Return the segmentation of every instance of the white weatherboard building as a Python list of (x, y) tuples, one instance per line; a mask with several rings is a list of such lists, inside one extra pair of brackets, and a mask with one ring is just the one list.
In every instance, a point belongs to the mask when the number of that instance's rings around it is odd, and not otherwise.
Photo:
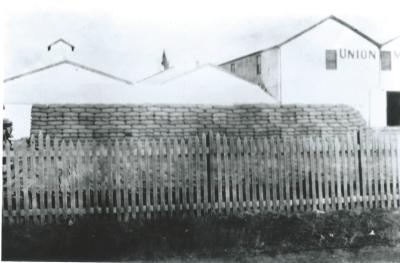
[(347, 104), (357, 109), (371, 126), (379, 127), (389, 125), (400, 125), (400, 121), (388, 123), (386, 117), (395, 114), (396, 108), (386, 107), (387, 94), (388, 90), (399, 93), (400, 87), (398, 80), (400, 73), (398, 66), (399, 59), (396, 55), (400, 49), (395, 44), (397, 40), (382, 46), (383, 50), (390, 49), (392, 69), (388, 70), (383, 69), (388, 62), (388, 56), (381, 52), (381, 45), (371, 38), (342, 20), (333, 16), (330, 16), (286, 40), (269, 48), (257, 51), (221, 64), (222, 67), (241, 77), (261, 86), (282, 104), (300, 103), (305, 104)]

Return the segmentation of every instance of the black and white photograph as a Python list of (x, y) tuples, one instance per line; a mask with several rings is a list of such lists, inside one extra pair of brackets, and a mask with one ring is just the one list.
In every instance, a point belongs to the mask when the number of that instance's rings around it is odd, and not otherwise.
[(18, 1), (0, 4), (2, 28), (0, 42), (2, 47), (0, 59), (2, 136), (1, 261), (87, 262), (400, 262), (400, 6), (393, 1), (220, 1), (51, 1)]

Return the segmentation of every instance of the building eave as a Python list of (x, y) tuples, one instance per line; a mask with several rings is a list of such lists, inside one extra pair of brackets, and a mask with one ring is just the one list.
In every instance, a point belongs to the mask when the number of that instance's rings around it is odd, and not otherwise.
[(6, 83), (17, 79), (37, 73), (52, 68), (56, 67), (60, 65), (65, 64), (71, 65), (82, 69), (111, 79), (122, 82), (129, 85), (134, 85), (131, 81), (121, 78), (115, 76), (96, 69), (80, 64), (79, 63), (67, 60), (63, 60), (58, 62), (36, 69), (4, 79), (3, 82)]
[(379, 43), (353, 26), (341, 19), (333, 15), (327, 17), (312, 25), (289, 38), (277, 44), (267, 48), (259, 50), (255, 52), (241, 56), (219, 64), (220, 66), (251, 56), (267, 51), (273, 49), (279, 48), (285, 45), (301, 36), (317, 27), (325, 22), (329, 20), (332, 20), (342, 25), (352, 31), (379, 48), (383, 45)]

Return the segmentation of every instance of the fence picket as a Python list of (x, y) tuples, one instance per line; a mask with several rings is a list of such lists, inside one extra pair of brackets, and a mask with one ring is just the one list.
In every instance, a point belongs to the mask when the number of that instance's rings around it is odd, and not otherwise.
[(285, 165), (283, 151), (284, 151), (283, 144), (280, 138), (276, 138), (277, 146), (277, 167), (278, 171), (277, 172), (278, 180), (277, 180), (279, 196), (279, 211), (284, 211), (285, 207), (284, 192), (284, 163)]
[(296, 160), (297, 152), (298, 151), (296, 141), (294, 138), (290, 138), (289, 142), (290, 142), (290, 171), (292, 183), (291, 189), (293, 189), (288, 193), (292, 193), (292, 198), (291, 196), (293, 212), (297, 213), (298, 205), (301, 206), (300, 201), (300, 193), (298, 197), (298, 185), (300, 185), (300, 178), (301, 176), (298, 170), (298, 164)]
[(195, 139), (195, 148), (194, 152), (195, 156), (195, 161), (194, 172), (196, 180), (196, 216), (199, 217), (201, 216), (202, 206), (201, 195), (201, 191), (202, 187), (201, 182), (202, 172), (200, 158), (201, 150), (200, 145), (200, 141), (198, 136), (196, 136)]
[(24, 221), (26, 224), (29, 220), (29, 207), (28, 188), (28, 183), (29, 185), (28, 176), (28, 162), (27, 145), (25, 139), (22, 144), (23, 153), (22, 154), (22, 173), (23, 189), (22, 187), (23, 193), (23, 207), (24, 217)]
[(231, 204), (230, 197), (230, 185), (231, 169), (229, 169), (229, 160), (228, 153), (229, 155), (228, 141), (225, 135), (223, 137), (223, 153), (224, 171), (224, 175), (225, 191), (224, 189), (225, 195), (225, 210), (227, 215), (231, 214), (230, 213)]
[(390, 135), (391, 146), (390, 144), (391, 156), (391, 163), (392, 183), (393, 201), (393, 205), (396, 210), (398, 207), (398, 202), (399, 198), (397, 184), (398, 186), (398, 182), (397, 169), (398, 169), (396, 161), (398, 157), (399, 158), (396, 152), (397, 144), (396, 136), (392, 135), (391, 137)]
[(83, 149), (80, 140), (78, 140), (77, 143), (76, 150), (77, 170), (76, 174), (78, 178), (77, 179), (76, 189), (77, 191), (77, 212), (78, 216), (82, 216), (83, 214), (83, 200), (82, 185), (84, 181), (87, 176), (84, 167), (83, 163), (82, 165), (84, 154)]
[(265, 205), (264, 191), (265, 179), (263, 171), (265, 167), (263, 163), (264, 148), (263, 147), (263, 140), (261, 139), (257, 139), (257, 148), (259, 149), (257, 157), (257, 165), (258, 169), (257, 172), (258, 176), (257, 177), (259, 198), (258, 196), (259, 203), (259, 207), (260, 211), (262, 214), (264, 213)]
[(178, 142), (176, 138), (175, 138), (173, 143), (174, 145), (174, 150), (173, 154), (174, 162), (173, 160), (174, 166), (174, 175), (175, 187), (174, 191), (175, 195), (175, 212), (176, 214), (180, 214), (181, 209), (180, 194), (180, 176), (179, 157), (179, 152), (180, 154)]
[(354, 209), (355, 207), (355, 203), (354, 186), (355, 182), (354, 165), (354, 154), (353, 148), (354, 150), (354, 146), (351, 135), (347, 133), (346, 140), (347, 161), (348, 162), (347, 171), (347, 175), (349, 187), (349, 199), (351, 208)]
[(331, 205), (331, 209), (333, 210), (337, 210), (337, 208), (336, 204), (338, 203), (336, 197), (335, 187), (336, 183), (335, 170), (335, 166), (337, 165), (335, 159), (335, 150), (334, 139), (333, 141), (331, 136), (331, 140), (328, 141), (328, 148), (330, 164), (329, 168), (329, 172), (330, 176), (329, 175), (330, 186), (330, 190), (331, 196), (330, 194)]
[(303, 137), (302, 140), (302, 144), (304, 163), (304, 171), (305, 191), (306, 195), (305, 198), (306, 206), (306, 210), (309, 211), (312, 204), (313, 204), (310, 198), (312, 189), (310, 189), (311, 173), (311, 152), (310, 147), (309, 138)]
[(390, 144), (388, 140), (389, 138), (389, 136), (384, 136), (383, 140), (384, 140), (385, 158), (385, 181), (384, 179), (385, 184), (384, 187), (386, 195), (387, 201), (387, 206), (389, 209), (392, 208), (393, 195), (391, 191), (391, 184), (390, 179), (392, 178), (391, 173), (390, 166), (391, 156), (390, 152), (391, 154)]
[(379, 187), (379, 150), (378, 144), (377, 140), (376, 135), (372, 135), (373, 145), (372, 158), (373, 156), (372, 160), (377, 160), (378, 162), (378, 164), (374, 163), (373, 164), (373, 179), (374, 193), (373, 191), (374, 199), (374, 208), (378, 208), (379, 206), (379, 201), (380, 199), (378, 187)]
[(327, 142), (325, 138), (321, 138), (322, 154), (322, 165), (323, 181), (324, 188), (323, 188), (325, 200), (324, 198), (325, 208), (325, 210), (331, 210), (332, 208), (332, 203), (333, 203), (330, 197), (329, 191), (329, 187), (330, 179), (329, 181), (330, 175), (329, 165), (330, 166), (328, 152), (329, 154)]
[(165, 161), (165, 147), (164, 142), (162, 138), (160, 138), (158, 151), (159, 160), (158, 163), (160, 168), (159, 169), (159, 179), (160, 185), (159, 183), (160, 191), (160, 213), (161, 217), (165, 216), (166, 209), (166, 205), (165, 196), (166, 198), (165, 189), (166, 189), (165, 184), (165, 169), (164, 165)]
[(270, 180), (271, 182), (270, 173), (270, 165), (272, 161), (270, 144), (266, 137), (263, 138), (264, 158), (264, 173), (263, 175), (265, 183), (265, 191), (266, 195), (265, 199), (266, 203), (266, 207), (267, 211), (272, 211), (271, 207), (272, 203), (271, 198), (271, 187)]
[(215, 155), (216, 150), (215, 147), (215, 143), (212, 131), (210, 131), (209, 134), (209, 161), (209, 179), (210, 185), (209, 189), (210, 193), (211, 213), (215, 212), (215, 185), (215, 179), (216, 177), (214, 165)]
[(243, 212), (244, 211), (243, 202), (244, 198), (243, 197), (243, 167), (244, 167), (242, 154), (243, 152), (243, 146), (242, 142), (240, 138), (237, 138), (237, 154), (238, 174), (238, 179), (239, 205), (239, 212)]
[(250, 209), (250, 169), (251, 169), (249, 161), (249, 155), (250, 151), (249, 147), (249, 143), (246, 136), (245, 138), (244, 136), (243, 143), (244, 163), (244, 191), (245, 203), (245, 207), (246, 211), (249, 211)]
[(173, 204), (172, 200), (173, 196), (173, 192), (172, 173), (172, 159), (173, 149), (171, 145), (171, 141), (169, 138), (166, 143), (166, 149), (167, 167), (167, 171), (168, 191), (168, 206), (169, 216), (171, 217), (173, 214)]
[(318, 209), (322, 211), (324, 210), (323, 192), (323, 188), (322, 169), (323, 163), (321, 159), (322, 145), (321, 141), (319, 137), (315, 137), (315, 144), (316, 164), (316, 178), (318, 197)]
[(138, 150), (138, 146), (137, 141), (136, 143), (132, 137), (129, 141), (129, 157), (130, 167), (129, 172), (130, 182), (130, 186), (129, 188), (131, 192), (130, 200), (131, 206), (131, 218), (136, 219), (138, 215), (137, 216), (138, 211), (137, 206), (138, 201), (137, 197), (137, 193), (138, 171), (138, 153), (137, 155)]
[(161, 171), (161, 167), (159, 167), (159, 163), (158, 158), (161, 157), (159, 152), (158, 154), (157, 151), (157, 147), (155, 139), (152, 139), (151, 144), (151, 157), (150, 161), (151, 165), (149, 164), (150, 165), (149, 169), (151, 169), (151, 175), (150, 173), (151, 178), (150, 181), (152, 185), (153, 186), (148, 189), (152, 189), (152, 195), (149, 200), (153, 199), (152, 200), (152, 204), (151, 202), (148, 202), (152, 205), (153, 211), (153, 218), (157, 218), (160, 211), (160, 206), (158, 200), (158, 196), (159, 180), (160, 180), (159, 176), (158, 176), (160, 172), (157, 173), (157, 170)]
[(360, 196), (361, 196), (360, 205), (362, 204), (362, 205), (365, 210), (368, 206), (368, 197), (367, 193), (368, 189), (369, 173), (367, 165), (367, 154), (368, 150), (367, 141), (364, 132), (363, 133), (359, 132), (358, 135), (359, 141), (358, 143), (359, 147), (358, 152), (359, 150), (360, 161), (359, 166), (360, 170), (358, 169), (357, 168), (358, 173), (357, 174), (362, 177)]
[(384, 163), (385, 151), (383, 142), (382, 138), (378, 138), (378, 145), (379, 165), (379, 188), (381, 204), (381, 208), (385, 208), (386, 206), (386, 197), (384, 189)]
[(398, 203), (398, 206), (400, 206), (400, 169), (400, 135), (397, 135), (396, 138), (395, 142), (396, 142), (395, 146), (396, 150), (396, 187), (397, 198), (396, 202)]
[(277, 210), (279, 209), (278, 196), (278, 178), (279, 180), (278, 173), (279, 167), (278, 160), (277, 143), (276, 138), (272, 137), (270, 141), (271, 150), (271, 154), (272, 174), (272, 193), (273, 199), (272, 208), (273, 210)]
[(187, 187), (188, 185), (188, 189), (189, 199), (188, 197), (189, 203), (189, 212), (190, 216), (194, 217), (194, 186), (193, 181), (195, 177), (194, 169), (192, 165), (194, 158), (194, 154), (193, 152), (194, 148), (192, 139), (189, 136), (187, 146), (187, 172), (186, 177), (188, 182)]
[(253, 138), (251, 138), (250, 141), (250, 155), (249, 170), (251, 171), (250, 175), (250, 179), (251, 195), (250, 194), (252, 201), (251, 203), (253, 212), (255, 212), (258, 210), (257, 203), (257, 198), (256, 181), (258, 177), (257, 174), (256, 156), (258, 155), (258, 150), (256, 146)]
[(285, 136), (283, 139), (283, 143), (282, 147), (283, 151), (283, 178), (285, 185), (284, 191), (284, 195), (286, 199), (285, 201), (286, 211), (288, 213), (290, 213), (291, 208), (290, 201), (290, 184), (291, 176), (290, 171), (291, 173), (289, 157), (291, 156), (291, 151), (290, 142)]
[(202, 134), (201, 149), (202, 153), (203, 177), (203, 212), (204, 214), (208, 213), (210, 208), (209, 195), (209, 190), (208, 186), (209, 182), (208, 177), (209, 172), (208, 171), (208, 166), (209, 162), (208, 161), (207, 156), (209, 156), (207, 146), (207, 137), (205, 133)]
[(366, 134), (362, 137), (365, 139), (366, 157), (365, 159), (366, 161), (364, 169), (365, 169), (367, 174), (366, 174), (368, 186), (368, 200), (369, 208), (373, 208), (374, 204), (373, 192), (372, 191), (373, 187), (372, 182), (373, 184), (373, 170), (372, 157), (371, 157), (373, 149), (373, 142), (368, 134)]
[(231, 167), (232, 185), (232, 212), (235, 216), (237, 214), (238, 206), (238, 176), (239, 170), (238, 172), (237, 153), (237, 145), (235, 139), (231, 137), (229, 140), (230, 148), (230, 163)]
[(6, 170), (7, 190), (6, 188), (7, 198), (8, 218), (7, 218), (9, 223), (12, 224), (14, 223), (13, 214), (13, 195), (14, 191), (12, 190), (16, 189), (12, 186), (12, 177), (11, 156), (11, 143), (7, 141), (5, 143), (5, 155), (4, 155), (6, 159)]
[(221, 157), (222, 153), (221, 148), (221, 140), (219, 132), (218, 134), (217, 132), (215, 140), (216, 144), (216, 159), (217, 179), (217, 195), (216, 195), (218, 202), (218, 212), (221, 213), (222, 211), (222, 164)]

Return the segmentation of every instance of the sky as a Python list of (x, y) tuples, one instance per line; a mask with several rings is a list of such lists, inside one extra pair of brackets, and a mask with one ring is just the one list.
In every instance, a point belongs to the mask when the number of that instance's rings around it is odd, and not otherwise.
[[(379, 6), (375, 1), (295, 1), (237, 1), (107, 1), (13, 1), (2, 8), (3, 12), (3, 54), (2, 58), (4, 79), (66, 58), (129, 80), (136, 81), (161, 70), (161, 56), (164, 49), (171, 66), (190, 69), (197, 64), (212, 63), (216, 64), (275, 44), (332, 14), (342, 18), (379, 42), (383, 42), (400, 34), (400, 17), (395, 2), (381, 1)], [(74, 52), (61, 45), (51, 52), (47, 52), (47, 45), (60, 38), (65, 39), (76, 47)]]

